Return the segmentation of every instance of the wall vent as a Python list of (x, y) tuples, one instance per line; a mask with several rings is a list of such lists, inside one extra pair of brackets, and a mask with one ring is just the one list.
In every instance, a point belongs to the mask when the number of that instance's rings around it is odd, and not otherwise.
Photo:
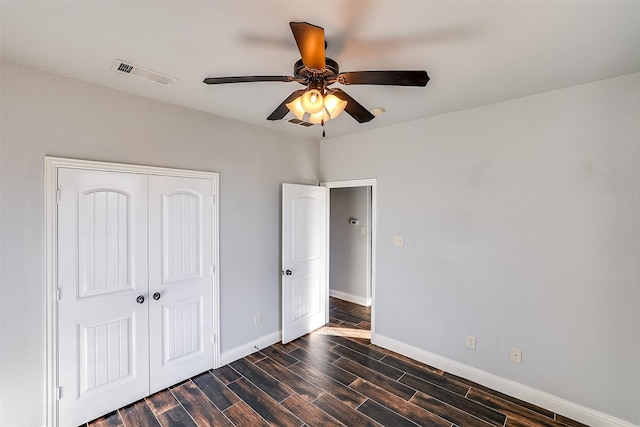
[(295, 124), (306, 127), (309, 127), (314, 125), (315, 124), (311, 123), (294, 118), (291, 119), (287, 121), (290, 123)]
[(178, 79), (146, 69), (117, 59), (114, 65), (113, 64), (112, 70), (128, 74), (147, 80), (167, 86), (171, 85)]

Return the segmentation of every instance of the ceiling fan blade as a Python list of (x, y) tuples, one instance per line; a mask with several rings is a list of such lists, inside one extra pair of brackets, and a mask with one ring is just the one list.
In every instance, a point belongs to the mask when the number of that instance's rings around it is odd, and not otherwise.
[(375, 117), (372, 113), (345, 92), (340, 89), (332, 89), (330, 92), (340, 99), (347, 102), (347, 104), (344, 111), (350, 115), (356, 120), (360, 123), (368, 122)]
[(240, 83), (255, 82), (288, 82), (295, 81), (295, 78), (291, 76), (238, 76), (234, 77), (215, 77), (205, 78), (203, 82), (210, 85), (213, 84)]
[(298, 97), (302, 95), (305, 91), (305, 89), (295, 91), (291, 94), (267, 117), (267, 120), (280, 120), (285, 117), (289, 110), (286, 105)]
[(372, 85), (385, 85), (408, 86), (418, 86), (425, 87), (430, 78), (425, 70), (413, 70), (409, 71), (361, 71), (341, 73), (338, 77), (338, 82), (347, 85), (353, 84)]
[(325, 46), (324, 29), (306, 22), (289, 22), (304, 65), (308, 68), (317, 69), (324, 69), (326, 64), (325, 61)]

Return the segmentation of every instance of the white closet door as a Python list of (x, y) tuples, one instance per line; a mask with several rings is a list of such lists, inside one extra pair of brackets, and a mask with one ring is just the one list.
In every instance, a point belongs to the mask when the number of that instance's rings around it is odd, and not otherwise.
[(60, 169), (58, 177), (59, 190), (58, 219), (59, 359), (59, 426), (75, 426), (104, 414), (147, 395), (149, 389), (148, 340), (147, 177), (143, 175), (68, 169)]
[(149, 179), (149, 253), (150, 259), (149, 284), (150, 347), (150, 393), (154, 392), (213, 367), (213, 317), (212, 224), (212, 205), (213, 183), (208, 179), (159, 176), (151, 175)]

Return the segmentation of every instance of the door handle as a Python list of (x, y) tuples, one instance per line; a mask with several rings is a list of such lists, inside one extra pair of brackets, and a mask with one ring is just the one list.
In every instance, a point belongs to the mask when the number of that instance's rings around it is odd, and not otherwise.
[(153, 299), (157, 301), (158, 300), (161, 298), (161, 294), (159, 292), (155, 292), (153, 295)]
[(284, 272), (284, 275), (290, 276), (292, 275), (292, 271), (288, 269)]
[(145, 300), (145, 297), (141, 295), (136, 298), (136, 302), (140, 304), (143, 304)]

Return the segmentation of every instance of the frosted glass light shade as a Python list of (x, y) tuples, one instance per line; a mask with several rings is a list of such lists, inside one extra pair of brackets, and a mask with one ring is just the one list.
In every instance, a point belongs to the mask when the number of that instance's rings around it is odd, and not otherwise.
[(309, 123), (317, 124), (321, 124), (323, 120), (324, 122), (329, 121), (330, 117), (324, 108), (322, 110), (316, 113), (312, 114), (307, 114)]
[(332, 94), (330, 94), (324, 97), (324, 106), (327, 112), (331, 119), (335, 119), (336, 117), (340, 115), (347, 105), (347, 101), (342, 100)]
[(324, 105), (323, 101), (323, 97), (319, 90), (315, 89), (311, 89), (303, 93), (301, 97), (301, 103), (304, 110), (305, 111), (311, 114), (314, 114), (319, 112), (323, 109)]
[(300, 96), (295, 99), (289, 103), (286, 104), (287, 108), (291, 111), (298, 120), (303, 120), (303, 117), (305, 113), (304, 107), (303, 109), (301, 101), (301, 96)]

